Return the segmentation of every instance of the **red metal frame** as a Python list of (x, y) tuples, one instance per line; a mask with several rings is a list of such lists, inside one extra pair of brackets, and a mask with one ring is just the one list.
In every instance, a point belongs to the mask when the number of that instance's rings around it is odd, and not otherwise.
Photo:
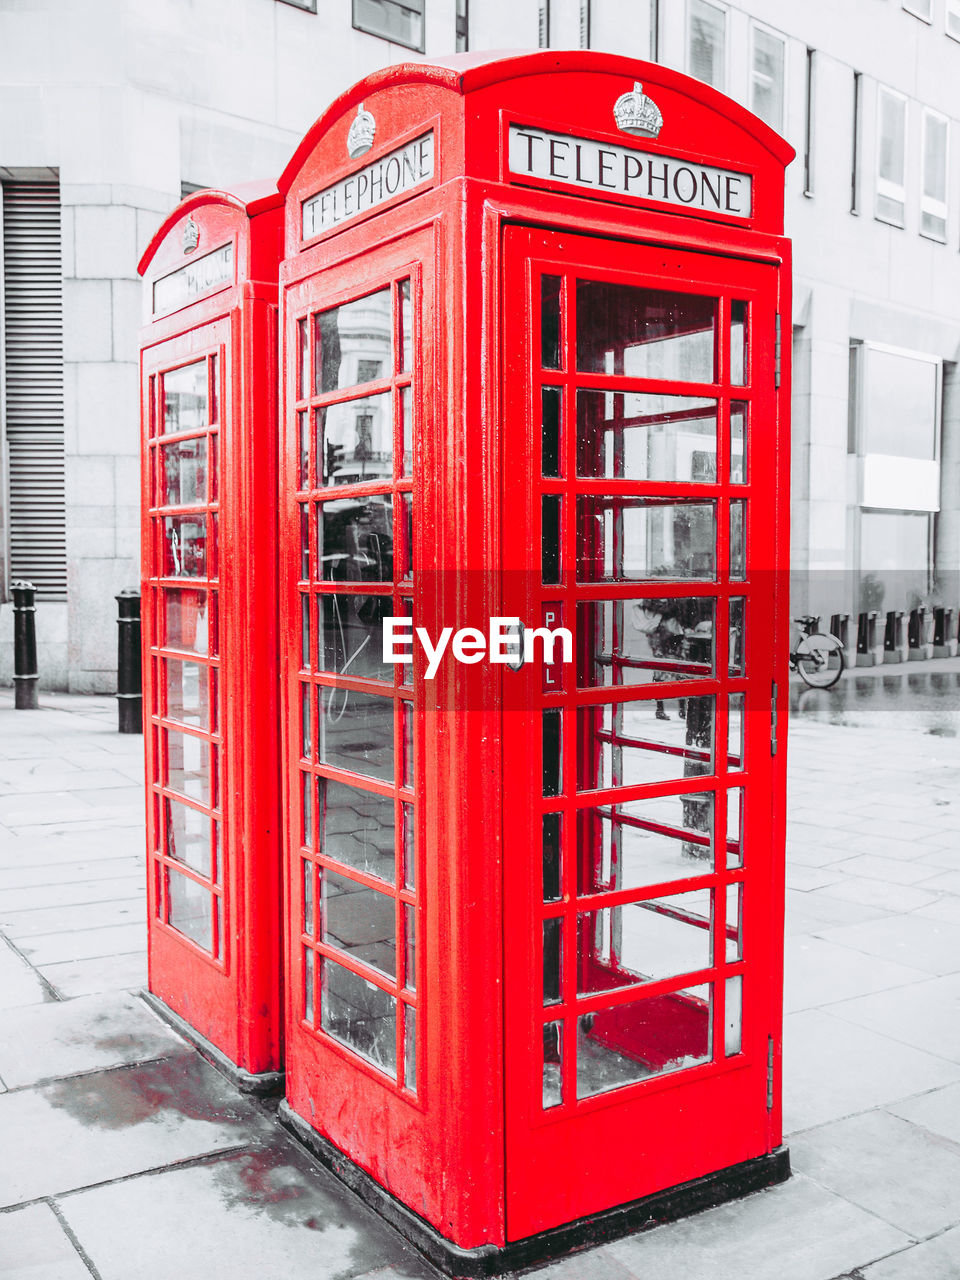
[[(183, 202), (158, 229), (139, 266), (145, 281), (145, 325), (141, 337), (142, 489), (142, 623), (147, 810), (150, 991), (237, 1067), (239, 1075), (277, 1072), (282, 1065), (278, 939), (280, 915), (276, 618), (276, 291), (281, 213), (277, 191), (266, 187), (236, 195), (204, 191)], [(166, 430), (164, 382), (202, 362), (206, 365), (206, 418), (184, 432)], [(196, 272), (175, 309), (160, 304), (154, 317), (155, 282), (183, 280), (183, 271)], [(230, 254), (232, 270), (204, 276), (187, 251), (192, 242), (197, 259), (219, 251)], [(207, 693), (193, 709), (182, 695), (196, 667)], [(198, 492), (184, 492), (195, 480), (179, 463), (192, 450), (200, 466)], [(165, 458), (183, 478), (172, 493), (165, 488)], [(206, 536), (186, 545), (185, 536), (203, 520)], [(192, 778), (185, 758), (200, 753)], [(170, 776), (182, 762), (185, 777)], [(191, 914), (185, 895), (199, 905)]]
[[(438, 66), (407, 65), (376, 73), (340, 97), (309, 132), (279, 182), (286, 201), (286, 256), (281, 272), (284, 373), (280, 524), (282, 631), (287, 636), (282, 679), (286, 837), (288, 1099), (294, 1110), (444, 1236), (465, 1248), (505, 1242), (770, 1150), (778, 1143), (784, 754), (769, 759), (771, 679), (782, 678), (785, 663), (788, 376), (773, 388), (774, 312), (783, 316), (782, 346), (789, 353), (789, 245), (782, 239), (783, 171), (791, 149), (751, 115), (705, 86), (657, 66), (599, 54), (546, 52), (505, 58), (469, 55)], [(696, 686), (707, 697), (738, 689), (747, 699), (748, 770), (737, 780), (771, 798), (769, 812), (754, 804), (747, 819), (755, 850), (745, 870), (713, 869), (690, 883), (715, 889), (746, 878), (744, 959), (729, 968), (756, 983), (745, 1021), (743, 1060), (715, 1061), (539, 1115), (543, 917), (577, 914), (568, 856), (565, 902), (545, 908), (540, 895), (540, 817), (545, 808), (585, 808), (585, 793), (548, 803), (541, 796), (539, 715), (551, 698), (570, 717), (575, 706), (621, 702), (621, 690), (574, 691), (570, 671), (445, 664), (430, 684), (417, 657), (411, 686), (416, 728), (417, 894), (410, 900), (396, 878), (392, 890), (398, 941), (402, 903), (417, 911), (417, 1093), (306, 1021), (302, 996), (303, 950), (330, 957), (406, 1007), (415, 1002), (395, 983), (302, 929), (301, 774), (346, 782), (350, 772), (302, 755), (301, 686), (372, 694), (376, 686), (352, 676), (300, 668), (298, 595), (327, 595), (323, 578), (300, 579), (300, 503), (326, 501), (334, 491), (300, 486), (298, 413), (325, 398), (297, 394), (297, 321), (410, 274), (421, 279), (420, 355), (413, 372), (416, 431), (412, 481), (416, 552), (412, 596), (416, 621), (436, 636), (441, 625), (479, 625), (507, 611), (533, 620), (541, 603), (562, 602), (573, 627), (578, 590), (568, 581), (540, 590), (539, 498), (567, 484), (543, 481), (531, 455), (536, 419), (529, 335), (540, 327), (530, 283), (544, 262), (564, 276), (574, 267), (677, 287), (694, 278), (724, 298), (749, 299), (756, 310), (755, 384), (743, 396), (763, 405), (763, 429), (755, 422), (749, 500), (762, 510), (750, 529), (750, 669), (739, 682), (726, 676), (726, 640), (721, 626), (717, 672)], [(701, 218), (639, 200), (602, 201), (571, 189), (515, 182), (503, 166), (503, 137), (508, 122), (549, 121), (558, 132), (634, 146), (613, 124), (612, 103), (639, 79), (666, 119), (661, 139), (636, 146), (753, 174), (754, 199), (748, 220)], [(304, 243), (301, 203), (430, 127), (436, 132), (433, 180)], [(361, 102), (377, 121), (374, 147), (357, 161), (346, 158), (346, 133)], [(404, 491), (397, 471), (345, 493), (353, 499)], [(656, 585), (657, 595), (726, 597), (726, 586)], [(638, 494), (631, 483), (587, 481), (578, 492)], [(625, 1007), (638, 993), (590, 996), (583, 1007)], [(375, 778), (357, 787), (400, 802), (407, 792)], [(703, 1018), (696, 1001), (675, 996), (678, 1024)], [(710, 776), (684, 781), (684, 792), (721, 791), (725, 783)], [(389, 595), (395, 606), (410, 592), (394, 578), (367, 595)], [(606, 598), (649, 594), (648, 585), (596, 589)], [(767, 1112), (767, 1044), (773, 1045), (773, 1108)], [(569, 965), (560, 1016), (575, 1017)], [(377, 690), (398, 705), (412, 696), (397, 683)], [(624, 1030), (612, 1016), (602, 1035), (623, 1045)], [(385, 377), (365, 389), (396, 395), (397, 379)], [(651, 490), (678, 499), (691, 485), (657, 485)], [(347, 878), (369, 890), (377, 879), (356, 869)], [(577, 768), (574, 735), (567, 734), (565, 765)], [(682, 984), (665, 980), (643, 990), (670, 994)], [(660, 796), (678, 788), (663, 784), (629, 794)], [(563, 534), (567, 566), (574, 534), (570, 515)], [(307, 864), (327, 862), (312, 836)], [(711, 926), (715, 944), (726, 940), (720, 912)], [(709, 500), (731, 501), (726, 486), (717, 484)], [(708, 389), (725, 402), (723, 377)]]

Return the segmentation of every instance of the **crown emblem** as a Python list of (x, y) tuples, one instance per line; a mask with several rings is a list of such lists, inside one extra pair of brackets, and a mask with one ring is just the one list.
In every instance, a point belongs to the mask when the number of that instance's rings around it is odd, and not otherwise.
[(641, 82), (635, 82), (633, 90), (625, 93), (618, 98), (613, 109), (616, 124), (620, 130), (630, 134), (656, 138), (663, 126), (663, 118), (659, 108), (653, 100), (642, 92)]
[(190, 216), (184, 227), (182, 244), (184, 254), (191, 253), (198, 247), (200, 235), (198, 224)]
[(369, 151), (373, 144), (376, 128), (375, 118), (370, 112), (365, 110), (362, 101), (358, 107), (357, 114), (350, 126), (347, 137), (347, 151), (351, 159), (355, 159)]

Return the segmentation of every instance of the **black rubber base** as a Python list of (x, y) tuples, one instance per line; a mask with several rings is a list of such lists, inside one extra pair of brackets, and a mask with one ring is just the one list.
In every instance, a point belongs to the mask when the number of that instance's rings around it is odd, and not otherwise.
[(278, 1110), (278, 1121), (329, 1170), (396, 1229), (434, 1265), (457, 1280), (496, 1276), (584, 1250), (715, 1206), (787, 1180), (790, 1175), (789, 1151), (782, 1147), (773, 1152), (677, 1186), (500, 1247), (489, 1245), (467, 1250), (459, 1248), (402, 1203), (294, 1112), (284, 1099)]
[(156, 996), (146, 990), (141, 990), (139, 996), (155, 1013), (192, 1046), (242, 1093), (259, 1097), (281, 1096), (284, 1091), (285, 1073), (281, 1071), (253, 1074), (239, 1067), (220, 1050)]

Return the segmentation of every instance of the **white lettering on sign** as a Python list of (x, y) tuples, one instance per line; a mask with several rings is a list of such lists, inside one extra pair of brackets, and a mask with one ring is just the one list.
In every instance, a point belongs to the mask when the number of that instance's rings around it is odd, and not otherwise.
[(306, 240), (340, 223), (352, 218), (420, 185), (434, 176), (434, 134), (431, 130), (306, 200), (302, 207), (302, 238)]
[(511, 174), (521, 178), (528, 176), (603, 193), (608, 192), (706, 212), (716, 212), (740, 218), (750, 218), (752, 203), (752, 177), (747, 174), (682, 160), (669, 156), (523, 126), (510, 125), (508, 144), (508, 166)]
[(191, 262), (153, 283), (153, 312), (155, 316), (170, 313), (207, 294), (234, 283), (233, 246), (231, 242)]

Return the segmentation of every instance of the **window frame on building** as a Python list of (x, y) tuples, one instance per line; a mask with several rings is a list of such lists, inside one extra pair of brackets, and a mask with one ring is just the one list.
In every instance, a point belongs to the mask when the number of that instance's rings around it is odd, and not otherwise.
[[(688, 0), (686, 31), (686, 66), (689, 74), (721, 92), (725, 92), (728, 79), (728, 48), (727, 29), (728, 7), (713, 0)], [(693, 25), (697, 10), (712, 10), (722, 18), (722, 43), (717, 61), (720, 73), (718, 81), (706, 80), (697, 74), (693, 66)]]
[(454, 16), (455, 20), (455, 52), (460, 53), (469, 51), (469, 0), (455, 0)]
[(317, 14), (317, 0), (281, 0), (281, 2), (306, 12), (313, 14)]
[(859, 217), (861, 210), (860, 188), (862, 164), (863, 100), (864, 77), (862, 72), (853, 70), (852, 129), (851, 180), (850, 213)]
[(944, 29), (947, 36), (952, 39), (960, 42), (960, 0), (945, 0), (944, 17)]
[[(415, 51), (421, 53), (425, 53), (425, 0), (358, 0), (351, 0), (351, 24), (353, 29)], [(377, 25), (371, 20), (365, 20), (357, 14), (366, 5), (375, 4), (390, 11), (402, 11), (416, 15), (420, 18), (419, 43), (415, 43)]]
[[(876, 220), (892, 226), (903, 228), (906, 222), (906, 173), (907, 139), (909, 120), (909, 104), (906, 96), (884, 84), (877, 83), (877, 102), (874, 216)], [(900, 158), (901, 178), (899, 182), (883, 176), (881, 169), (884, 141), (882, 104), (884, 97), (901, 105), (902, 111), (902, 142)], [(900, 205), (900, 220), (881, 208), (882, 199)]]
[(933, 0), (902, 0), (902, 9), (926, 24), (931, 25), (933, 21)]
[(814, 194), (815, 109), (816, 105), (816, 50), (808, 45), (805, 56), (804, 95), (804, 138), (803, 161), (803, 195), (812, 198)]
[[(946, 243), (948, 238), (949, 157), (950, 141), (950, 119), (932, 108), (924, 107), (922, 111), (921, 138), (920, 235), (940, 243)], [(944, 133), (942, 164), (942, 200), (927, 192), (928, 170), (927, 132), (930, 125), (942, 126)], [(938, 220), (941, 226), (937, 229), (925, 224), (926, 217)]]
[(549, 48), (551, 37), (551, 0), (538, 0), (538, 48)]
[[(786, 96), (787, 59), (786, 55), (787, 43), (786, 36), (781, 32), (758, 21), (750, 21), (750, 109), (778, 133), (783, 133)], [(758, 78), (757, 58), (758, 36), (767, 38), (777, 43), (780, 47), (779, 86), (779, 101), (776, 121), (768, 119), (757, 110), (755, 95)]]

